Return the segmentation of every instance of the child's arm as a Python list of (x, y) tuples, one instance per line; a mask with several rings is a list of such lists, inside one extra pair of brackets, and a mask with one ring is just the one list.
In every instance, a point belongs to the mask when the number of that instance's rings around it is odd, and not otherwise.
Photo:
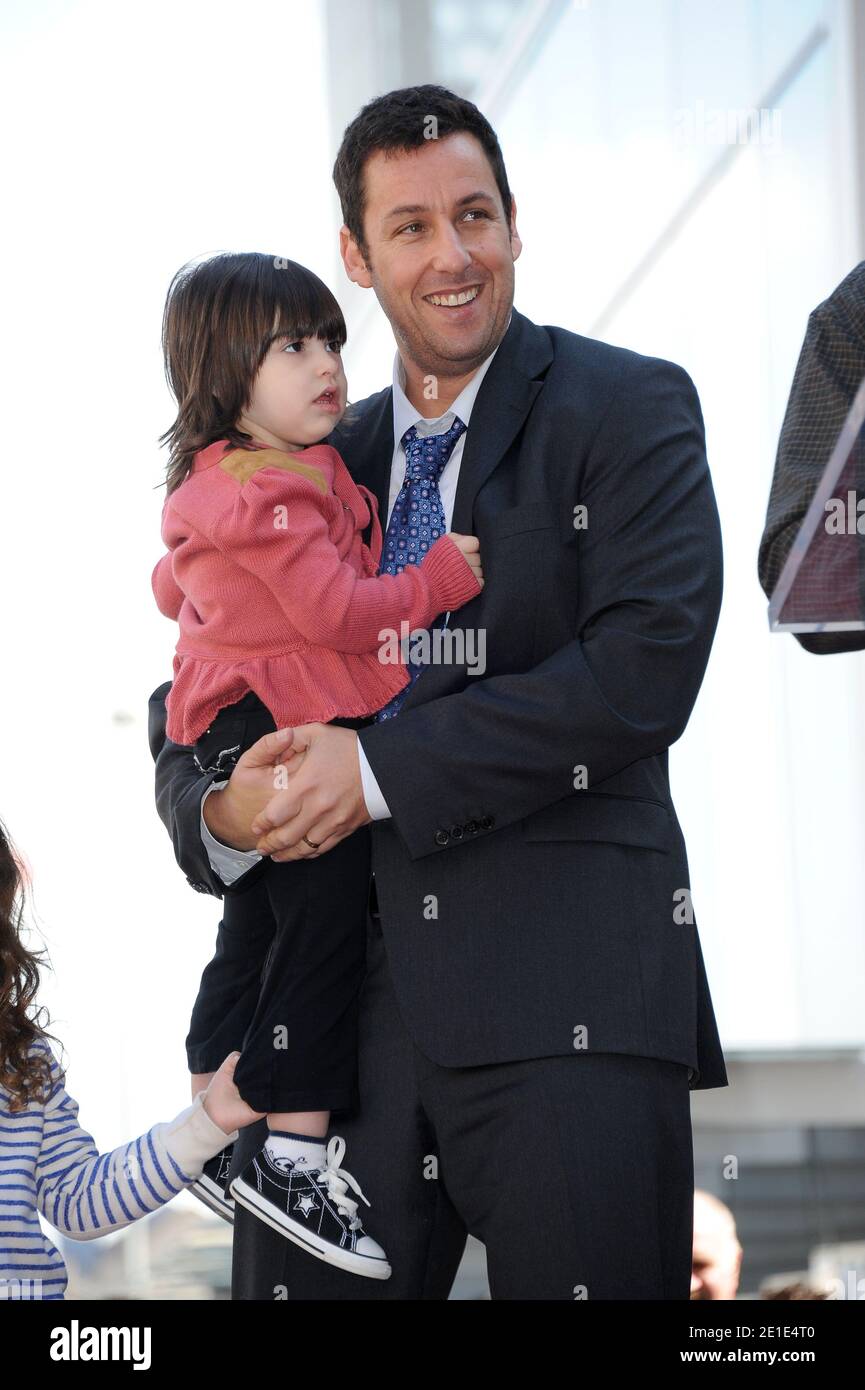
[(458, 546), (447, 536), (438, 537), (421, 562), (406, 566), (401, 574), (364, 577), (340, 557), (329, 535), (326, 497), (309, 477), (285, 469), (264, 466), (244, 482), (231, 509), (216, 524), (210, 539), (242, 567), (266, 583), (292, 624), (310, 641), (343, 652), (376, 651), (381, 628), (397, 629), (407, 620), (411, 629), (428, 627), (438, 613), (458, 608), (481, 592), (481, 586)]
[(158, 607), (165, 616), (177, 620), (185, 596), (174, 579), (172, 564), (173, 555), (169, 552), (163, 555), (152, 572), (151, 583)]
[(101, 1156), (90, 1134), (79, 1126), (77, 1102), (64, 1089), (56, 1061), (52, 1058), (52, 1073), (56, 1086), (45, 1108), (43, 1138), (37, 1166), (37, 1203), (39, 1210), (57, 1230), (74, 1240), (89, 1240), (127, 1225), (163, 1205), (201, 1174), (204, 1163), (238, 1138), (238, 1131), (224, 1133), (203, 1108), (204, 1092), (172, 1121), (158, 1124), (137, 1139)]

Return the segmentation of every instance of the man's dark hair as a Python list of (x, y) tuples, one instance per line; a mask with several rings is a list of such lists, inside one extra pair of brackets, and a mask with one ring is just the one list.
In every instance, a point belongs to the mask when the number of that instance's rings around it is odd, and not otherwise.
[(407, 151), (424, 146), (430, 138), (440, 138), (459, 133), (468, 133), (479, 141), (490, 163), (502, 200), (506, 221), (510, 223), (511, 195), (499, 142), (489, 122), (473, 103), (438, 85), (428, 84), (391, 91), (366, 104), (345, 130), (333, 169), (333, 179), (340, 199), (343, 219), (365, 259), (367, 254), (363, 225), (364, 197), (363, 171), (367, 159), (378, 151)]

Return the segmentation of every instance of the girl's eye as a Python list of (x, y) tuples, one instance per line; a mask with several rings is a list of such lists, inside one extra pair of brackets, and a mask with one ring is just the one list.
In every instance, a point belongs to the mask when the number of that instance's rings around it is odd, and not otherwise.
[[(300, 351), (303, 349), (305, 340), (296, 340), (285, 344), (279, 351), (287, 352), (296, 350)], [(342, 345), (339, 340), (332, 340), (327, 343), (328, 349), (340, 354)]]

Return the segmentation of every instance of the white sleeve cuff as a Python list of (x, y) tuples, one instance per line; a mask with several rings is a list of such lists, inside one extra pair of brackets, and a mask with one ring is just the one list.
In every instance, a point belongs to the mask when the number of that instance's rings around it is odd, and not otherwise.
[(373, 820), (377, 820), (391, 817), (391, 813), (365, 755), (359, 735), (357, 743), (363, 794), (368, 813)]
[(196, 1094), (195, 1100), (172, 1121), (159, 1127), (161, 1132), (160, 1136), (168, 1152), (180, 1168), (191, 1177), (200, 1177), (204, 1164), (239, 1137), (239, 1131), (223, 1132), (210, 1117), (204, 1107), (204, 1090)]
[(204, 793), (201, 800), (200, 831), (202, 842), (212, 869), (227, 887), (262, 859), (262, 855), (256, 851), (241, 851), (222, 844), (210, 832), (204, 820), (203, 811), (204, 803), (211, 791), (222, 789), (228, 783), (226, 779), (222, 781), (214, 781)]

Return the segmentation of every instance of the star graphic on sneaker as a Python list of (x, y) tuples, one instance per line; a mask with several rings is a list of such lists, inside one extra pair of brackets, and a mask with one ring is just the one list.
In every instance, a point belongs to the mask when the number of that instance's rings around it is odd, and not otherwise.
[(305, 1217), (308, 1217), (311, 1212), (318, 1209), (318, 1204), (308, 1195), (299, 1197), (294, 1210), (300, 1210)]

